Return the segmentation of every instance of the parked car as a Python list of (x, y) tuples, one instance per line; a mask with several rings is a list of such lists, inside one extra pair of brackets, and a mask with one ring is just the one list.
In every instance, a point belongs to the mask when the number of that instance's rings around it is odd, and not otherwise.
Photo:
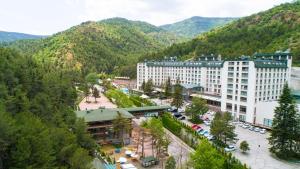
[(245, 123), (243, 122), (239, 122), (238, 126), (242, 127)]
[(203, 135), (209, 132), (206, 130), (202, 130), (199, 134)]
[(192, 126), (192, 127), (193, 130), (197, 130), (202, 127), (196, 124), (195, 124), (193, 125)]
[(212, 135), (208, 135), (207, 138), (209, 140), (214, 140), (216, 138)]
[(228, 152), (235, 151), (236, 149), (237, 148), (233, 145), (230, 145), (224, 149), (227, 153)]
[(244, 124), (242, 127), (245, 129), (249, 128), (251, 126), (248, 124)]
[(254, 126), (250, 126), (249, 129), (250, 131), (254, 131)]
[(199, 126), (200, 127), (198, 124), (194, 124), (190, 127), (193, 128), (194, 130), (194, 128)]
[(261, 129), (260, 132), (261, 134), (265, 134), (266, 133), (266, 129)]
[(208, 132), (204, 134), (204, 138), (205, 136), (206, 138), (210, 136), (210, 133)]
[(185, 120), (186, 118), (186, 117), (181, 115), (181, 116), (176, 119), (180, 120)]
[(204, 121), (204, 123), (206, 126), (210, 126), (211, 124), (211, 122), (209, 121)]
[(198, 133), (204, 130), (204, 129), (200, 127), (201, 128), (197, 129), (197, 131)]
[(254, 130), (256, 132), (260, 132), (261, 129), (259, 127), (255, 127)]
[(183, 115), (177, 112), (172, 114), (174, 115), (173, 116), (177, 118), (181, 117)]

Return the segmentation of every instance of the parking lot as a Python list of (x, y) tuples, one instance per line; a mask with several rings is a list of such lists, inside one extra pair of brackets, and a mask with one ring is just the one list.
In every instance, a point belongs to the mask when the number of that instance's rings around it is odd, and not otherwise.
[[(241, 127), (237, 124), (235, 125), (236, 127), (235, 132), (237, 135), (238, 140), (235, 146), (236, 146), (237, 149), (232, 153), (243, 163), (245, 163), (253, 169), (300, 169), (300, 163), (294, 163), (281, 160), (273, 156), (269, 151), (269, 146), (267, 138), (269, 137), (270, 133), (260, 134), (262, 133), (258, 132), (252, 131), (247, 128), (246, 129)], [(240, 142), (244, 141), (244, 140), (248, 142), (250, 149), (248, 152), (244, 153), (239, 149)], [(213, 119), (213, 113), (205, 114), (205, 118), (207, 118), (211, 120)], [(205, 130), (210, 131), (210, 127), (204, 124), (200, 124), (201, 127)], [(187, 125), (192, 126), (193, 124), (186, 119), (181, 121), (187, 124)], [(170, 105), (169, 101), (164, 101), (166, 100), (161, 101), (159, 100), (160, 104), (165, 104)], [(183, 109), (184, 112), (185, 107), (185, 105)], [(187, 103), (183, 104), (186, 105)]]
[[(236, 147), (237, 149), (232, 153), (243, 163), (245, 163), (253, 169), (300, 169), (300, 164), (294, 163), (290, 163), (286, 161), (281, 160), (273, 156), (272, 155), (269, 151), (269, 146), (267, 138), (268, 138), (270, 133), (261, 134), (261, 133), (249, 130), (236, 125), (235, 133), (237, 134), (238, 142), (236, 143)], [(250, 149), (248, 152), (244, 153), (239, 149), (240, 142), (244, 141), (245, 139), (249, 144)], [(210, 127), (205, 125), (206, 124), (201, 124), (200, 126), (209, 131)]]

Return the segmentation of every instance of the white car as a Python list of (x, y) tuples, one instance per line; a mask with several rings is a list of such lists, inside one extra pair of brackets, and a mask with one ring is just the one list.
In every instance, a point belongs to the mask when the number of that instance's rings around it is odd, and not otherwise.
[(251, 126), (248, 124), (244, 124), (242, 127), (245, 129), (249, 128)]
[(262, 130), (258, 127), (255, 127), (254, 130), (256, 132), (260, 132)]
[(261, 134), (265, 134), (266, 133), (266, 129), (262, 129), (259, 131)]
[(212, 135), (208, 135), (206, 138), (209, 140), (213, 140), (215, 137)]
[(243, 122), (239, 122), (238, 126), (242, 127), (244, 124)]
[(206, 126), (210, 126), (211, 124), (211, 122), (209, 121), (204, 121), (204, 123)]
[(230, 145), (224, 149), (227, 153), (228, 152), (235, 151), (236, 149), (237, 148), (233, 145)]

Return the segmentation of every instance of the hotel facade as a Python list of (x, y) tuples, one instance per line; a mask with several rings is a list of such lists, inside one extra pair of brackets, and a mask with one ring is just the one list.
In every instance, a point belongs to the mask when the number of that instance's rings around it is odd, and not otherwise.
[(137, 64), (137, 88), (141, 89), (142, 83), (152, 79), (154, 85), (158, 87), (163, 85), (169, 77), (174, 85), (178, 79), (183, 86), (197, 86), (202, 89), (190, 95), (193, 97), (200, 97), (207, 100), (209, 105), (223, 112), (227, 111), (232, 113), (233, 119), (243, 121), (267, 128), (272, 126), (273, 113), (282, 90), (285, 83), (290, 83), (291, 68), (292, 62), (291, 53), (287, 52), (265, 53), (256, 53), (251, 58), (243, 56), (235, 60), (223, 60), (219, 57), (213, 56), (201, 56), (198, 61), (177, 61), (173, 60), (155, 61), (147, 61)]

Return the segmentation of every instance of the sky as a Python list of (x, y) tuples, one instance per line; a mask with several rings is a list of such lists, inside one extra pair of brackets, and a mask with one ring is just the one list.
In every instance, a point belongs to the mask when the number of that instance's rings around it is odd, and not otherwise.
[(20, 32), (41, 35), (48, 35), (59, 32), (86, 21), (97, 21), (108, 18), (115, 17), (121, 17), (133, 20), (141, 20), (158, 26), (160, 25), (172, 23), (194, 16), (215, 17), (241, 17), (246, 16), (269, 9), (279, 4), (293, 1), (291, 0), (0, 0), (0, 30), (5, 31)]

